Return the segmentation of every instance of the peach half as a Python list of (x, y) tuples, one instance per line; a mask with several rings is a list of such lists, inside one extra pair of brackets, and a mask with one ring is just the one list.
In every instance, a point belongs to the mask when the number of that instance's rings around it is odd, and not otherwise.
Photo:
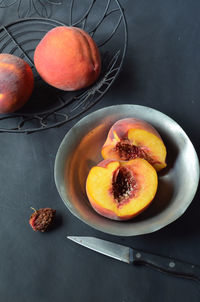
[(142, 120), (134, 118), (128, 118), (117, 121), (112, 127), (109, 132), (106, 140), (104, 144), (101, 152), (104, 159), (114, 159), (119, 160), (128, 161), (135, 158), (142, 158), (146, 160), (158, 171), (166, 167), (166, 148), (164, 144), (162, 139), (157, 131), (148, 123)]
[(137, 215), (147, 208), (153, 199), (157, 191), (158, 179), (155, 169), (145, 160), (140, 158), (137, 158), (126, 162), (114, 160), (104, 160), (97, 165), (99, 166), (94, 166), (89, 172), (86, 183), (86, 190), (88, 198), (94, 210), (102, 216), (115, 220), (127, 220)]

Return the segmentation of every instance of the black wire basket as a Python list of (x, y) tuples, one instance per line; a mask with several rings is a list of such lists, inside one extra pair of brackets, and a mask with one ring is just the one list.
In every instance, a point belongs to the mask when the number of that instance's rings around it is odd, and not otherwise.
[[(4, 26), (0, 27), (0, 53), (9, 53), (20, 57), (29, 63), (34, 73), (35, 85), (33, 93), (29, 101), (17, 112), (0, 116), (0, 132), (30, 133), (60, 126), (69, 121), (75, 118), (96, 104), (108, 90), (118, 75), (123, 63), (127, 46), (127, 30), (125, 18), (123, 10), (117, 0), (81, 1), (83, 0), (73, 0), (69, 1), (69, 9), (67, 10), (69, 23), (65, 23), (47, 18), (24, 18)], [(34, 66), (33, 59), (34, 51), (39, 42), (48, 31), (57, 26), (63, 26), (61, 25), (74, 26), (84, 29), (91, 35), (97, 44), (101, 53), (102, 63), (102, 70), (99, 79), (91, 86), (85, 89), (73, 92), (62, 91), (50, 86), (41, 79)], [(86, 1), (88, 3), (86, 8)]]

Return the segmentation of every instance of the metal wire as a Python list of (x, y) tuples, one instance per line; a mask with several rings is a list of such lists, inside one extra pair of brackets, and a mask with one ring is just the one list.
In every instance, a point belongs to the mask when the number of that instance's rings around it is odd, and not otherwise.
[(7, 8), (15, 5), (16, 4), (17, 5), (17, 9), (18, 17), (21, 18), (26, 18), (30, 16), (32, 15), (30, 14), (36, 14), (44, 18), (51, 17), (52, 11), (52, 5), (58, 5), (56, 6), (63, 4), (63, 2), (62, 1), (56, 2), (49, 0), (15, 0), (11, 2), (8, 0), (0, 0), (0, 8)]
[[(21, 133), (30, 133), (44, 130), (60, 126), (84, 113), (101, 99), (111, 86), (118, 75), (123, 63), (127, 46), (127, 28), (124, 14), (118, 0), (109, 0), (101, 1), (102, 9), (98, 11), (99, 16), (96, 16), (97, 12), (94, 8), (98, 0), (91, 0), (87, 7), (79, 18), (76, 18), (74, 10), (75, 4), (81, 4), (82, 0), (70, 0), (69, 7), (69, 25), (75, 26), (86, 29), (93, 37), (100, 49), (102, 60), (102, 69), (101, 74), (97, 82), (90, 87), (86, 89), (72, 93), (61, 91), (48, 85), (40, 78), (35, 69), (33, 61), (34, 50), (41, 39), (49, 30), (57, 26), (62, 26), (67, 24), (55, 20), (39, 18), (28, 18), (19, 20), (5, 26), (0, 27), (0, 53), (11, 53), (20, 57), (29, 63), (32, 68), (35, 78), (35, 87), (34, 92), (31, 98), (21, 110), (15, 113), (6, 115), (0, 115), (0, 132)], [(113, 25), (108, 28), (106, 22)], [(94, 13), (96, 18), (94, 23)]]

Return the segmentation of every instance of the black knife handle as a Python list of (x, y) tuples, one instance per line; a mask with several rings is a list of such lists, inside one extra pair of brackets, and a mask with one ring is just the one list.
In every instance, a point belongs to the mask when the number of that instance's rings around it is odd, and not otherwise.
[(169, 273), (177, 276), (195, 280), (200, 282), (200, 266), (192, 264), (171, 258), (157, 255), (155, 254), (147, 253), (139, 250), (139, 251), (134, 250), (130, 249), (130, 258), (132, 263), (135, 264), (140, 264), (148, 266), (153, 268), (162, 272)]

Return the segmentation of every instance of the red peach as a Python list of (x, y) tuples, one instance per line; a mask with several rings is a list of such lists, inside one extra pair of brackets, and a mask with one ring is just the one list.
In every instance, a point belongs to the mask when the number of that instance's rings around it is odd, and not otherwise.
[(10, 54), (0, 54), (0, 113), (10, 113), (15, 111), (22, 107), (26, 103), (30, 96), (33, 90), (34, 83), (34, 79), (32, 70), (30, 66), (25, 61), (18, 57)]
[(100, 54), (97, 46), (91, 36), (83, 30), (75, 27), (59, 26), (49, 31), (40, 42), (36, 48), (34, 55), (34, 61), (36, 69), (45, 82), (53, 86), (62, 90), (69, 91), (78, 90), (86, 87), (94, 83), (99, 76), (101, 68), (101, 63)]

